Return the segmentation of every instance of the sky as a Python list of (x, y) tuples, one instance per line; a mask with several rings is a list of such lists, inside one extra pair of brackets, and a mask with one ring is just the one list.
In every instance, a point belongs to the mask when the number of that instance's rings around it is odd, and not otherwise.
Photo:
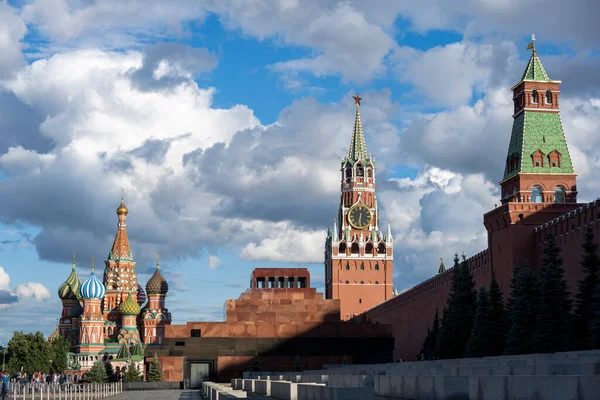
[(161, 269), (171, 288), (166, 302), (175, 323), (222, 320), (224, 300), (237, 297), (248, 287), (251, 271), (258, 267), (307, 267), (314, 286), (323, 291), (323, 254), (326, 231), (336, 215), (340, 192), (340, 158), (348, 151), (354, 119), (353, 94), (362, 96), (361, 116), (368, 149), (377, 159), (377, 192), (382, 218), (390, 221), (394, 238), (394, 284), (400, 292), (436, 274), (441, 256), (450, 263), (455, 252), (472, 255), (487, 248), (482, 215), (499, 203), (499, 181), (503, 172), (512, 121), (512, 86), (519, 81), (530, 56), (527, 46), (535, 32), (537, 53), (551, 79), (561, 80), (560, 109), (569, 149), (578, 177), (579, 201), (586, 202), (600, 196), (597, 177), (600, 167), (600, 47), (599, 2), (592, 0), (465, 0), (447, 1), (361, 0), (156, 0), (50, 0), (0, 1), (0, 344), (7, 341), (15, 330), (53, 332), (62, 307), (56, 291), (70, 273), (72, 252), (77, 251), (77, 271), (83, 281), (89, 274), (92, 256), (100, 267), (108, 255), (117, 227), (116, 210), (123, 190), (129, 211), (127, 228), (140, 283), (144, 286), (153, 271), (155, 254), (160, 252)]

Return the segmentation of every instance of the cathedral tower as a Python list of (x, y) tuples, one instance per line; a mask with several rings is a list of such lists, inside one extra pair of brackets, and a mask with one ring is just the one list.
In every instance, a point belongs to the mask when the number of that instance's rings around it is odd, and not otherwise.
[[(93, 260), (92, 262), (90, 278), (80, 287), (80, 293), (83, 303), (83, 311), (81, 316), (80, 339), (79, 353), (83, 355), (96, 355), (104, 349), (104, 321), (101, 303), (105, 293), (105, 288), (101, 281), (95, 275)], [(91, 367), (91, 365), (82, 364), (82, 368)]]
[(138, 285), (134, 259), (131, 250), (128, 239), (126, 228), (126, 223), (128, 210), (122, 197), (121, 205), (116, 210), (118, 217), (118, 228), (113, 245), (105, 264), (105, 269), (103, 282), (106, 289), (106, 295), (104, 300), (103, 311), (107, 322), (105, 337), (116, 341), (122, 321), (120, 307), (130, 294), (137, 303)]
[(375, 191), (375, 161), (373, 156), (367, 152), (359, 111), (361, 98), (354, 95), (356, 115), (349, 153), (341, 159), (341, 196), (338, 216), (334, 221), (333, 231), (328, 234), (325, 249), (326, 299), (340, 299), (341, 307), (341, 318), (347, 320), (393, 297), (392, 269), (393, 265), (393, 239), (388, 221), (386, 228), (386, 235), (382, 233), (379, 221), (379, 213)]
[(60, 335), (66, 337), (72, 347), (79, 344), (79, 318), (83, 310), (80, 303), (80, 292), (81, 282), (76, 273), (75, 252), (73, 256), (71, 273), (63, 284), (59, 287), (58, 294), (63, 306), (61, 317), (59, 320), (58, 329)]
[(141, 315), (142, 335), (145, 345), (159, 345), (163, 343), (165, 336), (165, 326), (171, 324), (171, 315), (165, 305), (165, 300), (168, 290), (168, 284), (160, 272), (160, 266), (157, 258), (155, 272), (146, 285), (146, 290), (148, 298), (148, 303), (144, 308)]

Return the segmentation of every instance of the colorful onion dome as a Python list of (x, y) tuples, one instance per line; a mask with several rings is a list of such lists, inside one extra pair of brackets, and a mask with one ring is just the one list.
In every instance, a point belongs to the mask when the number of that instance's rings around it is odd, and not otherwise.
[(123, 302), (121, 304), (119, 310), (120, 311), (122, 315), (138, 315), (140, 311), (140, 307), (134, 300), (131, 294), (132, 293), (129, 293), (127, 299)]
[(146, 293), (149, 295), (153, 294), (154, 295), (158, 294), (162, 295), (166, 295), (168, 291), (168, 284), (160, 272), (159, 264), (157, 261), (155, 271), (153, 275), (148, 282), (146, 286)]
[(138, 284), (137, 295), (137, 300), (138, 304), (140, 307), (145, 303), (147, 299), (146, 294), (142, 286)]
[(81, 282), (76, 273), (75, 268), (75, 263), (73, 260), (72, 270), (66, 281), (59, 287), (58, 292), (59, 298), (62, 300), (73, 300), (78, 299), (79, 294), (79, 290), (81, 286)]
[(116, 210), (117, 215), (122, 215), (126, 216), (128, 214), (128, 210), (124, 203), (124, 199), (122, 196), (122, 200), (121, 203), (117, 209)]
[(81, 296), (85, 299), (93, 299), (91, 298), (99, 299), (103, 298), (105, 294), (105, 288), (101, 281), (95, 276), (93, 261), (92, 263), (91, 272), (90, 276), (86, 282), (81, 286), (80, 292)]

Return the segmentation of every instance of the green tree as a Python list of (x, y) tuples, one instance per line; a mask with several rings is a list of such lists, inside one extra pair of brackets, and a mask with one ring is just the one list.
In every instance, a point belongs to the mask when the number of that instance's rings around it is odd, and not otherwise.
[(464, 254), (462, 263), (459, 263), (458, 255), (455, 255), (454, 263), (453, 280), (452, 285), (442, 320), (442, 324), (438, 349), (438, 355), (440, 359), (458, 358), (463, 357), (465, 352), (466, 346), (471, 334), (476, 307), (476, 292), (474, 288), (474, 282), (469, 265)]
[(115, 374), (114, 369), (111, 362), (109, 361), (107, 361), (104, 365), (104, 366), (106, 373), (107, 379), (109, 382), (113, 382), (116, 381), (116, 377)]
[(489, 317), (490, 311), (490, 297), (485, 287), (481, 287), (478, 295), (476, 312), (470, 337), (465, 350), (465, 357), (481, 357), (485, 355), (487, 351), (488, 339), (490, 331), (490, 321)]
[(135, 363), (131, 362), (128, 367), (124, 375), (124, 378), (126, 382), (140, 382), (142, 381), (142, 377)]
[(588, 227), (586, 231), (583, 247), (584, 252), (581, 262), (581, 266), (583, 274), (583, 279), (578, 282), (578, 291), (576, 295), (575, 308), (570, 334), (570, 338), (569, 342), (573, 350), (584, 350), (589, 348), (592, 344), (590, 328), (590, 322), (593, 318), (592, 302), (595, 289), (600, 279), (600, 258), (598, 255), (598, 245), (594, 241), (594, 232), (592, 227)]
[(50, 345), (40, 332), (25, 334), (22, 332), (14, 332), (13, 337), (9, 340), (8, 347), (8, 353), (10, 353), (10, 358), (8, 366), (8, 371), (13, 372), (22, 371), (28, 374), (35, 372), (49, 373), (50, 371), (52, 356)]
[(536, 344), (536, 352), (552, 352), (565, 351), (567, 344), (567, 336), (569, 331), (571, 303), (567, 283), (564, 277), (563, 261), (553, 235), (549, 234), (546, 238), (540, 274), (540, 291), (536, 333), (534, 337)]
[(342, 365), (349, 365), (350, 363), (347, 356), (345, 355), (344, 355), (341, 362)]
[(293, 367), (295, 371), (303, 371), (303, 368), (301, 360), (299, 355), (296, 355), (295, 360), (294, 358), (294, 363)]
[(148, 372), (147, 379), (147, 381), (152, 382), (161, 382), (164, 380), (163, 377), (163, 373), (162, 366), (156, 353), (154, 353), (154, 355), (152, 363)]
[(537, 277), (526, 261), (523, 266), (515, 267), (513, 271), (513, 277), (511, 283), (511, 297), (509, 301), (509, 309), (508, 313), (510, 326), (505, 351), (506, 355), (526, 354), (535, 352), (535, 342), (533, 338), (536, 331), (539, 296), (539, 282)]
[(105, 366), (103, 365), (101, 360), (97, 360), (93, 365), (91, 369), (86, 374), (88, 381), (94, 383), (105, 383), (108, 379), (106, 371)]
[(259, 355), (258, 357), (258, 353), (255, 353), (255, 355), (248, 369), (249, 371), (254, 372), (260, 372), (261, 370), (261, 361)]
[(60, 336), (56, 336), (50, 343), (50, 350), (52, 363), (51, 368), (51, 372), (60, 372), (64, 371), (67, 367), (67, 354), (70, 348), (70, 345), (66, 337)]
[(487, 341), (487, 350), (484, 355), (487, 356), (497, 356), (503, 354), (506, 346), (506, 342), (509, 325), (507, 313), (504, 303), (502, 292), (495, 276), (494, 270), (492, 268), (492, 279), (490, 284), (489, 297), (490, 302), (489, 321), (489, 333)]
[(437, 308), (436, 310), (431, 328), (428, 328), (428, 332), (422, 346), (422, 349), (419, 358), (421, 360), (432, 360), (436, 359), (436, 351), (440, 328), (439, 314)]
[(595, 349), (600, 349), (600, 282), (596, 286), (592, 299), (592, 317), (589, 324), (590, 340), (590, 348)]

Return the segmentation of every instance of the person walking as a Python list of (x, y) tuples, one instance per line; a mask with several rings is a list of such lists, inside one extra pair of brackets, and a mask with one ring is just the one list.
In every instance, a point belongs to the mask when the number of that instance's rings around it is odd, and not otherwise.
[(1, 399), (3, 400), (7, 399), (9, 386), (10, 376), (6, 371), (2, 371), (1, 375), (0, 375), (2, 383), (2, 387), (0, 392), (1, 394)]

